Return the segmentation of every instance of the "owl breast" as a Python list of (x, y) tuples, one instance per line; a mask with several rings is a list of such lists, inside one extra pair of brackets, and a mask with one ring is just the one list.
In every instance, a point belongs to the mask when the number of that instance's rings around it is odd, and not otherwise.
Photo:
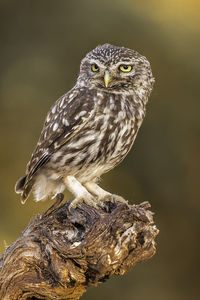
[(109, 93), (101, 92), (97, 92), (95, 108), (95, 113), (93, 117), (90, 121), (77, 135), (73, 137), (54, 154), (49, 162), (45, 167), (48, 175), (51, 179), (56, 179), (64, 177), (70, 174), (74, 176), (82, 183), (93, 180), (113, 168), (122, 161), (130, 149), (134, 141), (135, 137), (144, 117), (145, 112), (141, 101), (134, 99), (134, 96), (110, 95)]

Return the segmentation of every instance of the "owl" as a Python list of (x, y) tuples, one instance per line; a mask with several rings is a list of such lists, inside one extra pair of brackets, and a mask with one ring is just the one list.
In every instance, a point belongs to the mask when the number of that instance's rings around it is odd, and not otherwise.
[(80, 69), (76, 84), (72, 89), (57, 100), (48, 113), (39, 140), (27, 166), (26, 174), (18, 180), (15, 186), (15, 192), (21, 194), (22, 204), (26, 201), (32, 190), (36, 201), (44, 200), (50, 196), (54, 197), (61, 194), (66, 188), (75, 196), (70, 206), (74, 208), (82, 201), (95, 207), (104, 202), (113, 199), (113, 195), (107, 191), (103, 190), (98, 184), (100, 176), (117, 166), (125, 157), (131, 148), (144, 118), (148, 99), (152, 90), (154, 80), (149, 62), (146, 58), (135, 51), (127, 48), (104, 44), (97, 47), (86, 55), (81, 62)]

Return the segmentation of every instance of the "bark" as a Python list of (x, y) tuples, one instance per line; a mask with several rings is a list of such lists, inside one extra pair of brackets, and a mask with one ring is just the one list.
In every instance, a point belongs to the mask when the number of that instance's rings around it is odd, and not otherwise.
[(147, 201), (139, 205), (128, 205), (124, 203), (107, 203), (104, 209), (96, 209), (82, 203), (75, 209), (68, 210), (69, 202), (53, 209), (41, 215), (36, 215), (31, 221), (26, 229), (16, 241), (12, 245), (8, 247), (4, 255), (2, 255), (0, 262), (0, 300), (37, 299), (78, 299), (85, 292), (89, 285), (95, 285), (108, 279), (112, 274), (121, 275), (126, 273), (139, 262), (150, 259), (155, 253), (155, 238), (159, 231), (154, 224), (152, 216), (152, 212), (148, 210), (150, 206)]

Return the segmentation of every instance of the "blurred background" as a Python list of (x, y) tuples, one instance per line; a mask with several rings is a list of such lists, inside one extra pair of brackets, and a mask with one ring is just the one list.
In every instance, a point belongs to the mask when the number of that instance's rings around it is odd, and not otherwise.
[(36, 204), (31, 197), (24, 207), (20, 204), (19, 196), (14, 193), (14, 185), (17, 178), (23, 175), (28, 161), (39, 136), (47, 112), (54, 101), (74, 85), (79, 69), (80, 60), (92, 49), (99, 44), (106, 43), (133, 48), (150, 60), (156, 81), (147, 110), (147, 114), (133, 148), (123, 163), (111, 172), (103, 176), (101, 185), (114, 193), (122, 195), (132, 203), (138, 203), (149, 200), (155, 213), (155, 221), (160, 231), (157, 241), (157, 253), (151, 260), (137, 265), (131, 272), (122, 277), (114, 277), (97, 288), (91, 287), (81, 299), (127, 299), (167, 299), (197, 299), (199, 295), (199, 231), (200, 193), (199, 189), (200, 145), (200, 101), (199, 97), (200, 53), (200, 24), (199, 20), (200, 2), (196, 0), (135, 0), (98, 1), (88, 0), (53, 1), (23, 0), (16, 1), (0, 0), (0, 129), (1, 133), (0, 162), (1, 182), (0, 231), (0, 253), (4, 252), (6, 246), (15, 240), (35, 214), (44, 210), (51, 204), (50, 200), (43, 203)]

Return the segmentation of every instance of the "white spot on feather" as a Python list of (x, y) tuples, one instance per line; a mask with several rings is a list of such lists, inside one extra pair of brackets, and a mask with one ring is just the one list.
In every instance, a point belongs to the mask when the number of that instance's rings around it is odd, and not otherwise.
[(45, 140), (47, 136), (47, 130), (45, 130), (43, 137)]
[(63, 125), (68, 126), (69, 126), (69, 123), (67, 119), (65, 118), (63, 118), (62, 121)]
[(87, 112), (88, 111), (81, 111), (81, 112), (77, 114), (74, 118), (76, 120), (77, 120), (81, 117), (85, 115)]
[(126, 117), (126, 113), (123, 111), (121, 111), (118, 113), (118, 117), (120, 120), (125, 118)]
[(64, 137), (64, 138), (68, 137), (71, 132), (67, 132), (65, 136)]
[(65, 99), (65, 96), (63, 96), (59, 105), (60, 109), (62, 107)]
[(56, 131), (58, 128), (58, 123), (55, 123), (53, 126), (53, 131)]
[(49, 122), (51, 118), (50, 119), (50, 114), (48, 114), (47, 117), (46, 121)]
[(88, 111), (81, 111), (79, 114), (80, 117), (85, 115), (87, 112)]
[(69, 99), (73, 98), (74, 97), (74, 93), (72, 93), (69, 95)]
[(56, 105), (52, 108), (51, 112), (54, 114), (56, 111)]

